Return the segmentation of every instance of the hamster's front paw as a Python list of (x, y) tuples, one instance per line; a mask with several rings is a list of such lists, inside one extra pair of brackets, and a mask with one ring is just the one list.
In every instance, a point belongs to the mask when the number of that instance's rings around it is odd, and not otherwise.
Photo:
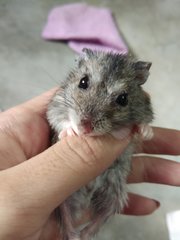
[(66, 129), (64, 129), (59, 133), (58, 138), (59, 140), (67, 136), (73, 136), (77, 135), (71, 127), (70, 127)]
[(139, 131), (144, 141), (145, 140), (151, 140), (152, 139), (154, 135), (152, 127), (147, 124), (140, 124), (139, 127)]

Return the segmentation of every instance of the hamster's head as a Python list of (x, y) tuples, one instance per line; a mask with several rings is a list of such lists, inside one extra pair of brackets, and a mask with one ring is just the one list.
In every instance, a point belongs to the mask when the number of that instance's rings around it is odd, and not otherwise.
[(150, 98), (146, 92), (144, 92), (141, 86), (147, 80), (151, 63), (133, 60), (133, 58), (127, 55), (122, 55), (110, 53), (96, 52), (85, 48), (84, 53), (78, 60), (76, 68), (69, 75), (62, 85), (64, 102), (67, 108), (69, 121), (71, 122), (72, 127), (77, 134), (86, 134), (99, 135), (111, 132), (124, 126), (143, 123), (148, 123), (152, 121), (153, 115), (151, 105)]

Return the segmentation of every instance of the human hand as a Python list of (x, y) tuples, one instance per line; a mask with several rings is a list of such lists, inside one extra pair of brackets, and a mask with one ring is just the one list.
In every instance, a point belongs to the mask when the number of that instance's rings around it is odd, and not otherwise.
[[(105, 136), (96, 138), (80, 137), (65, 138), (60, 142), (49, 148), (49, 128), (45, 118), (46, 107), (55, 90), (52, 90), (28, 102), (18, 106), (0, 114), (0, 169), (1, 167), (0, 178), (0, 239), (27, 239), (31, 240), (42, 239), (56, 239), (57, 230), (57, 226), (51, 215), (52, 211), (72, 193), (98, 175), (111, 164), (116, 157), (120, 154), (127, 145), (131, 137), (127, 136), (123, 141), (119, 141), (109, 136)], [(145, 181), (174, 185), (180, 185), (180, 179), (178, 179), (180, 171), (179, 164), (162, 159), (137, 157), (133, 160), (133, 171), (129, 178), (129, 183)], [(168, 130), (156, 128), (154, 140), (147, 142), (144, 146), (144, 150), (153, 153), (151, 144), (156, 143), (156, 153), (171, 154), (179, 154), (178, 142), (180, 142), (180, 131)], [(124, 210), (125, 214), (141, 215), (151, 213), (158, 207), (156, 201), (139, 196), (134, 194), (130, 194), (129, 207)], [(172, 146), (165, 143), (163, 139), (167, 135)], [(162, 175), (162, 171), (167, 173)]]
[(21, 105), (0, 114), (0, 168), (1, 170), (0, 175), (0, 239), (55, 239), (57, 226), (51, 214), (58, 205), (73, 192), (97, 176), (111, 164), (114, 159), (118, 156), (128, 143), (129, 138), (122, 142), (108, 136), (96, 138), (78, 137), (65, 138), (48, 149), (49, 145), (49, 127), (45, 117), (46, 107), (55, 90), (53, 90), (41, 96)]
[[(128, 178), (128, 183), (140, 183), (144, 182), (176, 186), (180, 186), (180, 163), (171, 160), (164, 159), (161, 155), (177, 156), (180, 155), (180, 131), (177, 130), (153, 127), (154, 137), (149, 141), (144, 141), (141, 147), (141, 151), (137, 151), (142, 155), (133, 157), (132, 165), (132, 169), (131, 173)], [(156, 201), (154, 203), (156, 203), (156, 207), (153, 207), (153, 202), (148, 199), (135, 194), (132, 195), (134, 196), (130, 196), (131, 201), (127, 208), (123, 210), (125, 214), (136, 215), (144, 215), (148, 214), (152, 212), (159, 207), (160, 203)], [(148, 154), (156, 154), (156, 156), (148, 156)]]

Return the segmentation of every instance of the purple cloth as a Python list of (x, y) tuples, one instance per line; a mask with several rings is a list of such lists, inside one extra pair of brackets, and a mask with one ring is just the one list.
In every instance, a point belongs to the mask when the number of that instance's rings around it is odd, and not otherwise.
[(124, 54), (127, 53), (128, 50), (125, 44), (119, 34), (111, 12), (109, 9), (90, 6), (84, 3), (74, 3), (57, 7), (51, 10), (46, 24), (42, 33), (42, 37), (47, 40), (64, 40), (68, 41), (69, 46), (77, 52), (80, 53), (83, 48), (89, 48), (95, 50), (112, 51)]

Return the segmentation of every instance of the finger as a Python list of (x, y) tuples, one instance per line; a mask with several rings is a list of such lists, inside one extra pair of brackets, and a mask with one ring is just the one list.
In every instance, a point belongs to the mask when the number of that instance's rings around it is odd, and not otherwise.
[[(25, 229), (28, 221), (31, 221), (31, 226), (38, 227), (42, 224), (42, 219), (47, 219), (50, 213), (63, 201), (71, 194), (82, 186), (86, 184), (105, 170), (108, 166), (112, 164), (113, 160), (117, 158), (129, 143), (130, 139), (129, 137), (121, 141), (109, 136), (89, 137), (85, 136), (81, 137), (74, 136), (65, 138), (60, 141), (44, 152), (33, 158), (14, 167), (1, 172), (0, 177), (0, 183), (1, 195), (4, 198), (0, 198), (0, 207), (4, 209), (1, 219), (11, 219), (15, 215), (18, 225), (21, 220), (21, 216), (26, 216)], [(9, 222), (2, 224), (9, 226)], [(23, 229), (22, 224), (19, 229)], [(5, 216), (9, 213), (9, 217)]]
[[(125, 207), (121, 213), (127, 215), (131, 215), (138, 216), (147, 215), (152, 213), (159, 208), (160, 204), (157, 200), (151, 199), (137, 194), (131, 193), (129, 193), (128, 196), (128, 203)], [(84, 213), (84, 215), (76, 222), (76, 226), (78, 226), (88, 222), (92, 217), (93, 219), (93, 213), (88, 210), (87, 209)]]
[(23, 107), (33, 110), (35, 112), (39, 113), (40, 115), (44, 115), (47, 109), (47, 106), (52, 98), (59, 88), (55, 87), (57, 88), (54, 88), (34, 98), (20, 105), (22, 107)]
[[(128, 193), (128, 203), (125, 207), (121, 213), (127, 215), (133, 215), (138, 216), (147, 215), (152, 213), (159, 208), (160, 204), (157, 200), (152, 199), (136, 194), (132, 193)], [(92, 217), (93, 219), (93, 213), (88, 210), (87, 209), (84, 213), (84, 215), (76, 222), (76, 226), (78, 226), (88, 222)]]
[(24, 111), (24, 113), (26, 113), (28, 109), (39, 114), (40, 116), (41, 114), (44, 118), (44, 114), (46, 113), (47, 107), (49, 103), (54, 95), (59, 89), (57, 86), (56, 88), (54, 88), (30, 100), (17, 106), (11, 108), (4, 112), (2, 112), (2, 114), (12, 112), (15, 110), (15, 112), (20, 112)]
[(131, 173), (128, 178), (128, 182), (131, 183), (135, 183), (146, 182), (153, 183), (166, 184), (176, 186), (180, 186), (180, 163), (177, 162), (164, 159), (155, 157), (144, 156), (140, 156), (138, 157), (134, 157), (132, 163), (132, 169)]
[(180, 155), (180, 149), (179, 145), (180, 141), (180, 132), (179, 130), (167, 129), (163, 128), (153, 127), (154, 135), (154, 137), (149, 141), (144, 141), (142, 147), (142, 152), (146, 153), (155, 154), (159, 154), (176, 155)]
[[(41, 152), (49, 146), (49, 126), (45, 116), (47, 110), (47, 106), (50, 100), (57, 90), (57, 88), (55, 88), (27, 102), (12, 108), (2, 113), (0, 120), (0, 130), (4, 135), (0, 137), (9, 137), (11, 143), (13, 139), (15, 144), (22, 148), (25, 153), (26, 157), (29, 158)], [(3, 161), (6, 161), (5, 157)], [(12, 162), (17, 162), (16, 160)], [(13, 157), (14, 158), (15, 154)], [(3, 142), (3, 138), (2, 141)]]
[(128, 215), (134, 215), (138, 216), (150, 214), (155, 211), (155, 210), (159, 208), (160, 204), (158, 201), (151, 199), (150, 199), (146, 197), (131, 193), (129, 193), (129, 199), (128, 204), (124, 209), (122, 213)]

